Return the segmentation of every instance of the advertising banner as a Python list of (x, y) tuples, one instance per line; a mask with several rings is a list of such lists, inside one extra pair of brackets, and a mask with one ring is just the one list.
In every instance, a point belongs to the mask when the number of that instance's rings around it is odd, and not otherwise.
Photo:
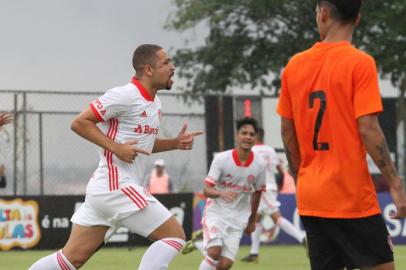
[[(74, 212), (84, 201), (84, 196), (4, 196), (0, 198), (0, 250), (19, 249), (55, 249), (63, 247), (70, 234), (71, 228), (71, 224), (70, 219)], [(179, 222), (183, 225), (186, 235), (190, 237), (192, 229), (192, 206), (193, 194), (170, 194), (154, 196), (172, 212)], [(148, 240), (129, 234), (128, 229), (122, 228), (109, 240), (113, 245), (135, 245), (148, 243)]]
[[(391, 197), (389, 193), (378, 193), (379, 202), (382, 210), (382, 214), (394, 244), (406, 244), (406, 219), (394, 220), (389, 217), (390, 213), (395, 210), (395, 206), (392, 201)], [(281, 244), (297, 244), (297, 241), (279, 229), (279, 227), (274, 224), (271, 218), (268, 216), (262, 219), (261, 221), (264, 231), (261, 237), (261, 241), (264, 243)], [(294, 194), (279, 194), (278, 199), (281, 203), (280, 211), (283, 217), (284, 217), (293, 223), (295, 227), (305, 232), (304, 231), (297, 213), (296, 203)], [(194, 217), (193, 230), (195, 231), (201, 229), (200, 221), (204, 208), (205, 197), (201, 194), (195, 194), (195, 198), (193, 204)], [(244, 235), (242, 239), (242, 244), (250, 244), (250, 239), (248, 236)]]

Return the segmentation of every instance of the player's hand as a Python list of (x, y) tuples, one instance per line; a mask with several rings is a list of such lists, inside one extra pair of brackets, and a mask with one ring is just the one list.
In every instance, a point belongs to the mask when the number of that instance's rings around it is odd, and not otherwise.
[(231, 191), (221, 191), (220, 197), (227, 202), (231, 202), (235, 200), (237, 198), (238, 194), (238, 193)]
[(131, 140), (121, 144), (116, 144), (113, 153), (121, 160), (128, 163), (133, 163), (138, 154), (142, 154), (149, 155), (151, 154), (146, 150), (135, 147), (134, 145), (138, 143), (138, 140)]
[(389, 214), (392, 219), (396, 219), (405, 218), (406, 216), (406, 194), (403, 187), (399, 188), (390, 190), (393, 201), (397, 209), (397, 211)]
[(255, 221), (253, 222), (249, 222), (245, 230), (245, 234), (247, 235), (251, 235), (251, 233), (255, 231), (256, 228)]
[(7, 112), (2, 112), (4, 113), (0, 113), (0, 127), (1, 127), (11, 122), (12, 120), (12, 114)]
[(176, 138), (176, 148), (182, 150), (188, 150), (192, 149), (193, 145), (193, 138), (202, 134), (204, 133), (201, 131), (200, 131), (189, 133), (186, 132), (188, 125), (189, 124), (185, 123), (184, 124), (177, 137)]

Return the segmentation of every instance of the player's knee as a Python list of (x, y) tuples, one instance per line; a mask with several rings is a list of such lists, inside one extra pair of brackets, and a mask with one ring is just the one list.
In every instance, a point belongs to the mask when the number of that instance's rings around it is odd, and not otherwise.
[(210, 247), (207, 251), (207, 255), (212, 259), (216, 261), (218, 261), (220, 259), (221, 251), (222, 250), (218, 251), (217, 249), (210, 249)]
[(220, 260), (217, 266), (216, 270), (226, 270), (230, 269), (233, 263), (229, 261)]

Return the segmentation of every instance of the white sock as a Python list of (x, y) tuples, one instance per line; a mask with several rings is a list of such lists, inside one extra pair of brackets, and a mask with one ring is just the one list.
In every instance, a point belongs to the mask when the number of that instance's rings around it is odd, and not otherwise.
[(33, 264), (28, 270), (76, 270), (76, 269), (67, 259), (63, 254), (61, 249), (59, 251), (47, 256), (42, 258)]
[(199, 250), (204, 257), (208, 254), (207, 253), (205, 249), (204, 248), (203, 241), (201, 240), (197, 240), (199, 241), (195, 241), (194, 244), (197, 250)]
[(146, 251), (143, 256), (138, 270), (163, 270), (168, 269), (169, 264), (184, 246), (185, 242), (184, 240), (177, 238), (165, 238), (158, 241), (155, 241)]
[(262, 232), (262, 226), (260, 223), (256, 223), (256, 227), (255, 231), (251, 233), (251, 241), (252, 241), (251, 245), (251, 249), (250, 254), (259, 254), (260, 240), (260, 239)]
[(297, 229), (293, 224), (283, 217), (280, 217), (277, 222), (277, 223), (283, 231), (294, 238), (300, 243), (302, 242), (305, 236), (302, 232)]
[(215, 270), (218, 263), (218, 261), (212, 259), (211, 257), (207, 256), (206, 256), (199, 266), (199, 270)]

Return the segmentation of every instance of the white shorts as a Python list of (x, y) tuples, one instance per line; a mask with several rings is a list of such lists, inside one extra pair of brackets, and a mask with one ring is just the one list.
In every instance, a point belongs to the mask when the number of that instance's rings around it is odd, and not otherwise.
[(233, 261), (234, 261), (239, 249), (240, 241), (243, 233), (243, 229), (239, 229), (233, 228), (224, 223), (218, 218), (209, 218), (206, 216), (202, 222), (203, 228), (203, 245), (206, 252), (208, 248), (215, 246), (222, 246), (221, 256), (225, 257)]
[(117, 190), (101, 194), (87, 194), (85, 201), (81, 206), (74, 214), (71, 219), (73, 223), (84, 226), (94, 226), (101, 225), (110, 227), (105, 237), (106, 243), (119, 227), (127, 227), (132, 233), (136, 233), (144, 237), (148, 236), (157, 228), (172, 216), (172, 213), (167, 209), (154, 197), (147, 192), (142, 187), (135, 185), (130, 185)]
[(270, 215), (278, 211), (280, 206), (280, 202), (276, 199), (278, 194), (277, 190), (266, 190), (268, 191), (262, 193), (261, 198), (261, 200), (258, 208), (257, 213), (261, 215)]

